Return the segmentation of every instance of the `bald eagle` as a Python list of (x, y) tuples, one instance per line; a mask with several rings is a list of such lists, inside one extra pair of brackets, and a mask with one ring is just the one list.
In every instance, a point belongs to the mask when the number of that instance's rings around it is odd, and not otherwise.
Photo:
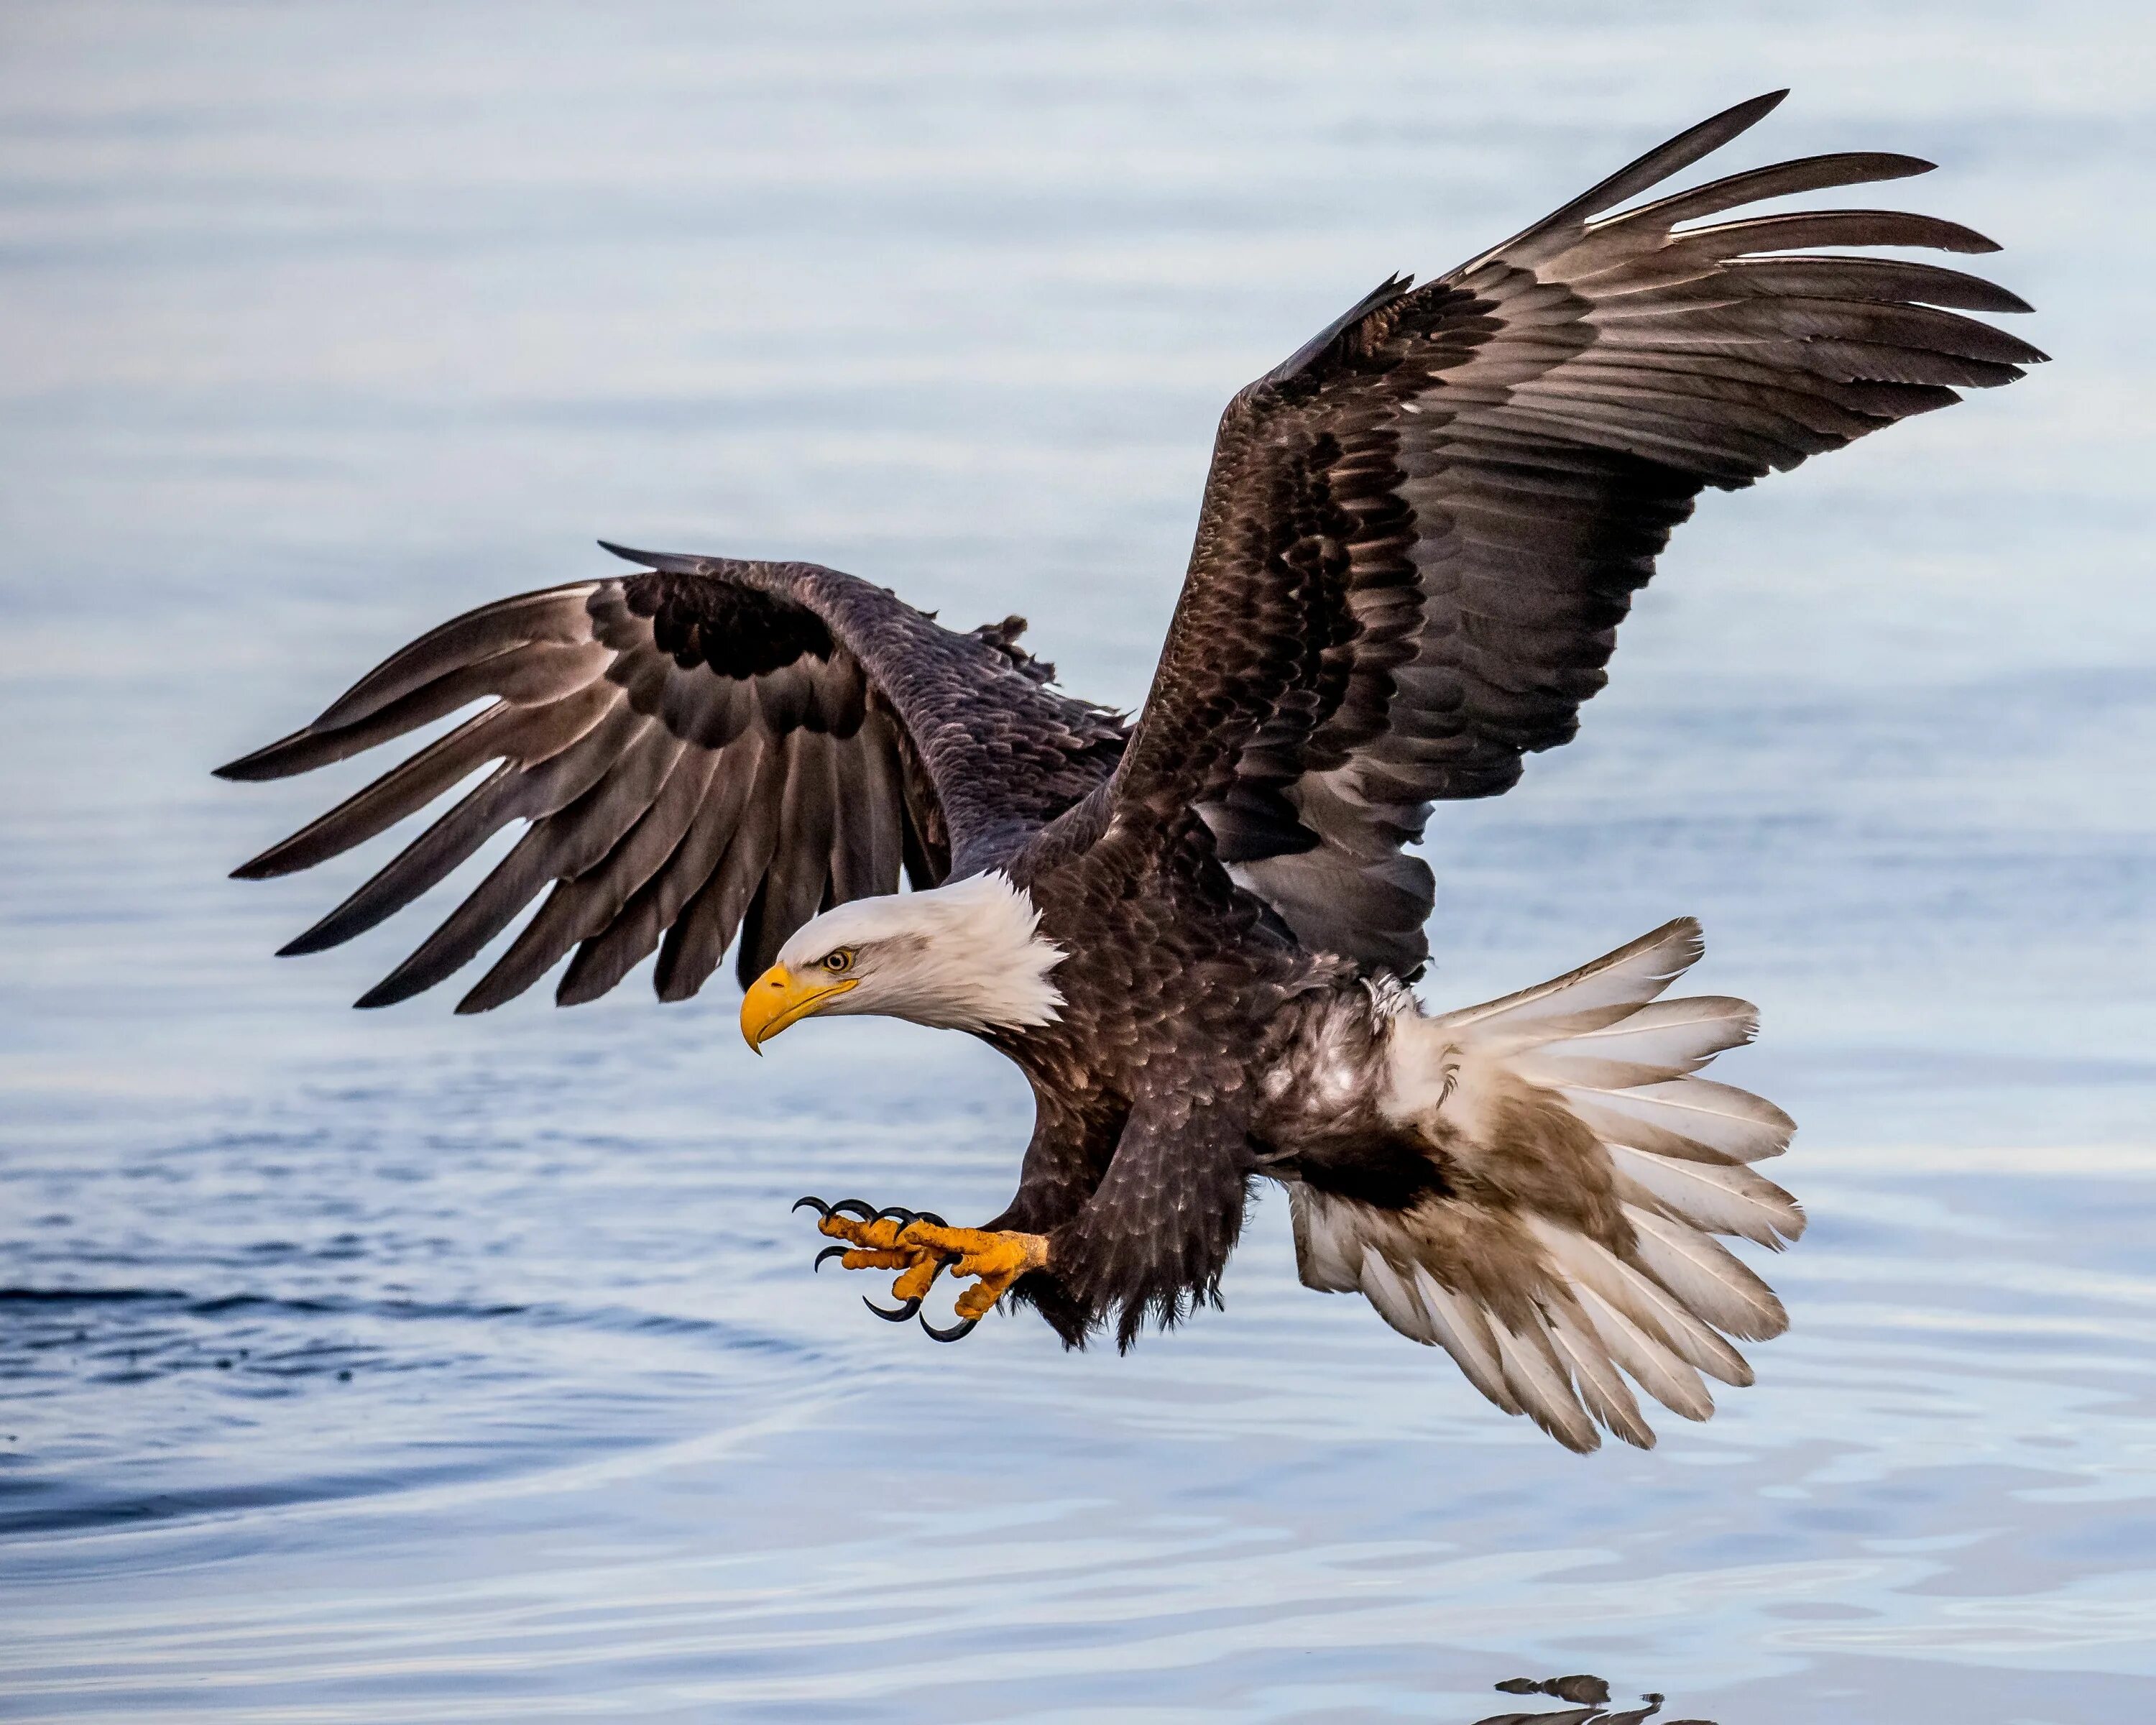
[(694, 995), (735, 945), (752, 1047), (807, 1017), (875, 1013), (972, 1033), (1009, 1057), (1031, 1081), (1038, 1115), (1011, 1202), (979, 1229), (897, 1206), (808, 1199), (847, 1268), (892, 1270), (901, 1319), (951, 1271), (961, 1334), (1008, 1295), (1075, 1345), (1104, 1327), (1122, 1345), (1210, 1301), (1260, 1180), (1286, 1189), (1302, 1281), (1365, 1296), (1399, 1332), (1448, 1352), (1477, 1390), (1573, 1449), (1654, 1441), (1633, 1387), (1690, 1420), (1712, 1412), (1703, 1379), (1752, 1381), (1734, 1346), (1785, 1328), (1782, 1304), (1717, 1235), (1776, 1247), (1803, 1230), (1800, 1208), (1753, 1166), (1784, 1149), (1793, 1122), (1768, 1101), (1695, 1075), (1755, 1032), (1754, 1009), (1733, 998), (1661, 998), (1702, 951), (1697, 925), (1681, 918), (1560, 978), (1481, 1005), (1432, 1014), (1416, 999), (1435, 881), (1412, 850), (1436, 803), (1505, 792), (1528, 753), (1569, 739), (1635, 592), (1702, 487), (1738, 489), (2044, 357), (1963, 311), (2025, 311), (2015, 295), (1964, 272), (1821, 248), (1996, 249), (1951, 222), (1874, 209), (1719, 216), (1765, 198), (1922, 173), (1931, 164), (1898, 154), (1829, 154), (1756, 169), (1619, 208), (1758, 122), (1781, 93), (1745, 102), (1681, 134), (1506, 242), (1424, 285), (1390, 278), (1228, 404), (1218, 435), (1188, 572), (1148, 696), (1134, 721), (1057, 691), (1052, 669), (1018, 645), (1021, 619), (956, 633), (873, 583), (814, 564), (610, 550), (639, 567), (483, 606), (398, 651), (299, 732), (220, 770), (265, 780), (336, 762), (481, 701), (487, 704), (341, 805), (237, 870), (255, 879), (311, 867), (374, 836), (491, 764), (466, 795), (285, 952), (319, 952), (368, 930), (424, 892), (511, 821), (522, 836), (451, 916), (359, 1004), (400, 1002), (464, 968), (550, 888), (457, 1010), (500, 1006), (569, 957), (557, 999), (589, 1001), (653, 952), (661, 999)]

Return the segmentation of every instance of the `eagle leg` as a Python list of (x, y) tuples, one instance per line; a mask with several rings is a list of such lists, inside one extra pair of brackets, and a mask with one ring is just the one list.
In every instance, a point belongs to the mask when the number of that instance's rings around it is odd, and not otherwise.
[(817, 1266), (834, 1255), (846, 1269), (886, 1269), (901, 1271), (891, 1293), (901, 1305), (896, 1311), (871, 1307), (879, 1315), (898, 1322), (912, 1316), (942, 1270), (974, 1283), (959, 1296), (955, 1309), (963, 1326), (937, 1339), (956, 1339), (984, 1316), (1020, 1276), (1047, 1263), (1049, 1241), (1041, 1235), (951, 1227), (932, 1212), (915, 1213), (894, 1205), (875, 1212), (856, 1199), (827, 1206), (818, 1200), (803, 1199), (819, 1212), (819, 1232), (844, 1245), (824, 1249), (817, 1255)]

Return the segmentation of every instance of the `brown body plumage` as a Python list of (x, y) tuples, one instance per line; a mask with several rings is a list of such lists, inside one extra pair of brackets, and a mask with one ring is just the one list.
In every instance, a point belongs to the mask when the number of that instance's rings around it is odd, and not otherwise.
[[(446, 625), (389, 660), (304, 731), (223, 770), (265, 778), (339, 759), (486, 696), (495, 703), (241, 873), (305, 868), (377, 834), (490, 760), (495, 773), (290, 951), (344, 941), (411, 901), (511, 821), (530, 824), (508, 858), (363, 1005), (405, 999), (466, 964), (544, 889), (550, 895), (459, 1009), (499, 1005), (570, 956), (559, 998), (592, 999), (654, 949), (662, 997), (694, 993), (737, 937), (750, 1019), (767, 1034), (812, 1011), (881, 1010), (977, 1029), (1027, 1072), (1039, 1109), (1014, 1199), (985, 1235), (899, 1221), (826, 1223), (862, 1263), (905, 1265), (916, 1290), (960, 1252), (1076, 1341), (1105, 1322), (1125, 1341), (1214, 1294), (1256, 1179), (1288, 1189), (1305, 1281), (1363, 1292), (1399, 1329), (1448, 1348), (1484, 1394), (1583, 1449), (1602, 1427), (1651, 1441), (1624, 1378), (1691, 1418), (1709, 1407), (1698, 1374), (1748, 1380), (1723, 1335), (1774, 1334), (1779, 1305), (1711, 1235), (1794, 1236), (1801, 1213), (1749, 1166), (1787, 1142), (1788, 1120), (1759, 1100), (1691, 1075), (1753, 1030), (1743, 1002), (1656, 999), (1699, 951), (1695, 927), (1677, 922), (1568, 978), (1486, 1007), (1427, 1018), (1406, 988), (1424, 964), (1434, 882), (1411, 845), (1438, 802), (1506, 790), (1528, 752), (1564, 742), (1603, 679), (1619, 621), (1702, 488), (1732, 488), (2020, 372), (2035, 351), (1960, 311), (2027, 309), (1978, 278), (1924, 264), (1810, 254), (1840, 244), (1991, 249), (1951, 223), (1876, 210), (1710, 218), (1759, 199), (1923, 172), (1910, 157), (1847, 154), (1758, 169), (1608, 215), (1764, 116), (1768, 96), (1696, 126), (1503, 245), (1421, 288), (1392, 280), (1230, 403), (1220, 427), (1189, 571), (1150, 696), (1134, 725), (1062, 693), (1016, 643), (1020, 621), (957, 634), (870, 583), (816, 566), (622, 552), (647, 571), (504, 601)], [(1009, 1004), (969, 1005), (965, 965), (1007, 965)], [(993, 875), (988, 896), (935, 898)]]

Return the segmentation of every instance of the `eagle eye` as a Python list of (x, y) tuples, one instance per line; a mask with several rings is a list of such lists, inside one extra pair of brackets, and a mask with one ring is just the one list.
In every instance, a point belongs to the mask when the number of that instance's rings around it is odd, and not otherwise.
[(850, 947), (841, 947), (834, 950), (816, 961), (817, 967), (830, 973), (839, 974), (852, 968), (856, 950)]

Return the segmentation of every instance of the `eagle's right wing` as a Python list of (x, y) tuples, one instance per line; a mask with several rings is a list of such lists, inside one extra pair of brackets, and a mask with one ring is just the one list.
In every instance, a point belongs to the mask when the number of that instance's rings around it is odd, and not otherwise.
[(1419, 836), (1435, 800), (1493, 795), (1517, 780), (1524, 755), (1568, 740), (1581, 704), (1603, 685), (1617, 624), (1702, 487), (1737, 488), (1907, 416), (1956, 402), (1956, 388), (2004, 384), (2041, 354), (2010, 335), (1946, 309), (2025, 311), (2021, 300), (1984, 280), (1928, 264), (1794, 252), (1820, 246), (1926, 246), (1968, 253), (1996, 249), (1966, 228), (1913, 214), (1864, 210), (1760, 215), (1692, 225), (1760, 199), (1922, 172), (1931, 164), (1888, 154), (1825, 156), (1743, 172), (1613, 215), (1607, 213), (1737, 136), (1776, 105), (1779, 95), (1742, 104), (1675, 138), (1514, 239), (1420, 289), (1390, 280), (1230, 404), (1220, 427), (1188, 574), (1157, 676), (1112, 793), (1122, 825), (1147, 820), (1166, 844), (1200, 818), (1230, 875), (1271, 904), (1307, 945), (1408, 971), (1424, 959), (1432, 876), (1403, 846)]
[(536, 592), (485, 606), (443, 625), (388, 659), (301, 731), (218, 770), (228, 779), (273, 779), (339, 761), (485, 699), (490, 703), (328, 814), (237, 870), (246, 879), (284, 875), (335, 857), (418, 811), (484, 766), (494, 770), (341, 905), (283, 950), (322, 951), (372, 927), (439, 881), (505, 824), (529, 824), (506, 858), (418, 949), (358, 1004), (386, 1005), (429, 988), (464, 966), (549, 886), (547, 901), (458, 1008), (482, 1011), (522, 993), (575, 947), (557, 997), (564, 1004), (595, 999), (658, 945), (657, 992), (669, 1000), (695, 993), (739, 934), (742, 978), (759, 973), (793, 931), (831, 903), (896, 890), (901, 867), (921, 886), (989, 863), (1106, 779), (1120, 754), (1123, 729), (1108, 712), (1047, 687), (1052, 671), (1013, 645), (1022, 620), (957, 634), (867, 582), (817, 566), (620, 552), (647, 572)]

